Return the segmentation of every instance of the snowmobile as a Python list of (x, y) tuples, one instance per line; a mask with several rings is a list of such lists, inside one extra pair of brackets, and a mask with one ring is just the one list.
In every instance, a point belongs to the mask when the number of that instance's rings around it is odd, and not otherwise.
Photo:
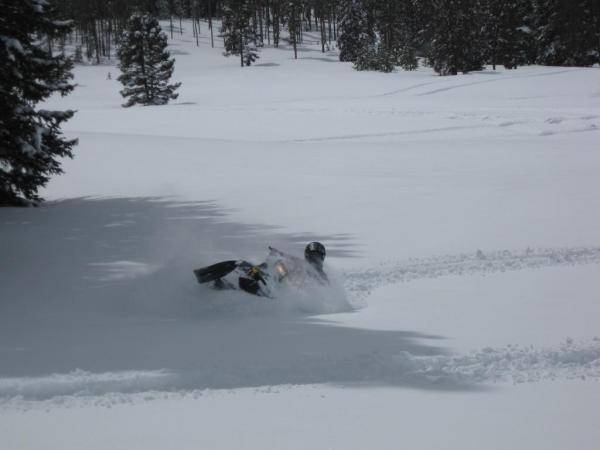
[(240, 290), (260, 297), (275, 298), (277, 291), (283, 286), (301, 290), (309, 284), (328, 285), (329, 281), (327, 276), (323, 270), (323, 262), (325, 258), (325, 247), (316, 241), (307, 245), (304, 259), (287, 254), (269, 246), (269, 254), (264, 263), (256, 265), (244, 260), (228, 260), (194, 270), (194, 275), (200, 284), (212, 283), (212, 287), (217, 290)]

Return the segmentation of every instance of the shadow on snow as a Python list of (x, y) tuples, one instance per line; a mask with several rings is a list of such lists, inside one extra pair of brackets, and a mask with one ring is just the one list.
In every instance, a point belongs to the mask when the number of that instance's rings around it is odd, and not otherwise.
[[(441, 338), (411, 331), (378, 331), (336, 326), (310, 312), (280, 308), (275, 300), (256, 298), (237, 292), (216, 292), (195, 283), (191, 269), (220, 260), (241, 258), (260, 262), (269, 244), (299, 255), (308, 240), (323, 240), (334, 257), (351, 257), (356, 253), (350, 235), (326, 236), (307, 234), (287, 234), (272, 226), (239, 224), (226, 220), (227, 213), (209, 202), (180, 203), (154, 198), (79, 199), (50, 202), (41, 208), (0, 209), (0, 377), (26, 377), (72, 373), (78, 370), (95, 373), (165, 369), (168, 374), (156, 384), (139, 381), (117, 387), (118, 391), (139, 391), (151, 388), (170, 389), (229, 388), (276, 384), (347, 383), (387, 384), (426, 389), (478, 389), (476, 384), (447, 379), (432, 379), (413, 370), (412, 358), (447, 354), (444, 349), (422, 341)], [(64, 387), (12, 392), (37, 399), (77, 392), (81, 387)], [(95, 392), (93, 381), (86, 389)]]

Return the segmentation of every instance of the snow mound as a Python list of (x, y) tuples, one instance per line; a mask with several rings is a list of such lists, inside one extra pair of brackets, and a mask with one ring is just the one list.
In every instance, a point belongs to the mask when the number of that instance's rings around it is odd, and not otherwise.
[(0, 378), (0, 397), (48, 398), (56, 396), (71, 395), (98, 395), (110, 392), (137, 392), (159, 388), (164, 388), (165, 382), (169, 375), (167, 371), (131, 371), (100, 373), (93, 373), (81, 370), (76, 370), (65, 374), (52, 374), (47, 376), (31, 377)]
[(570, 339), (566, 339), (564, 343), (556, 348), (537, 349), (532, 346), (522, 347), (515, 345), (510, 345), (503, 348), (485, 348), (467, 355), (448, 357), (443, 356), (439, 357), (413, 358), (409, 355), (404, 355), (399, 358), (401, 363), (407, 359), (415, 363), (415, 370), (430, 377), (450, 377), (477, 382), (495, 382), (510, 381), (515, 384), (529, 382), (536, 382), (544, 380), (600, 378), (600, 339), (595, 338), (590, 342), (583, 342), (577, 343)]

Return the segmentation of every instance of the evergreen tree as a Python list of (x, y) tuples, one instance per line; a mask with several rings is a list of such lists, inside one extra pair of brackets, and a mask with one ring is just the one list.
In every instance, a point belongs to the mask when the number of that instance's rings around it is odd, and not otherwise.
[(47, 42), (40, 41), (39, 36), (52, 38), (66, 33), (70, 27), (68, 23), (51, 20), (48, 4), (45, 0), (17, 0), (3, 3), (0, 30), (0, 78), (0, 205), (20, 205), (29, 201), (39, 203), (38, 189), (46, 184), (50, 175), (62, 173), (58, 157), (72, 157), (72, 148), (77, 141), (63, 139), (60, 124), (73, 116), (74, 111), (53, 111), (36, 109), (36, 105), (56, 92), (66, 96), (75, 86), (70, 83), (72, 62), (62, 55), (52, 56)]
[(343, 61), (355, 62), (361, 52), (374, 45), (375, 37), (363, 0), (345, 0), (342, 5), (340, 15), (340, 21), (338, 29), (338, 39), (337, 41), (340, 52), (339, 59)]
[(249, 0), (227, 0), (223, 3), (222, 10), (222, 20), (221, 35), (224, 41), (225, 56), (238, 55), (240, 58), (240, 66), (249, 66), (259, 58), (257, 46), (257, 41), (258, 37), (255, 28), (251, 22), (254, 13)]
[(377, 27), (379, 35), (386, 53), (396, 65), (399, 65), (406, 70), (414, 70), (418, 67), (418, 63), (416, 55), (416, 50), (418, 30), (418, 23), (416, 15), (417, 8), (415, 0), (391, 0), (378, 3), (377, 18)]
[(434, 38), (434, 18), (436, 10), (435, 6), (436, 0), (412, 0), (411, 5), (412, 13), (412, 17), (414, 32), (414, 45), (418, 52), (425, 56), (430, 54), (431, 43)]
[(302, 21), (302, 5), (300, 0), (286, 0), (285, 9), (287, 17), (289, 36), (289, 40), (292, 45), (294, 53), (294, 58), (297, 59), (298, 55), (298, 43), (300, 39)]
[(431, 26), (431, 42), (428, 52), (429, 63), (439, 75), (453, 75), (481, 69), (485, 61), (484, 46), (481, 23), (481, 18), (477, 0), (436, 0), (433, 4), (435, 9)]
[(600, 1), (596, 1), (591, 3), (590, 9), (591, 37), (592, 41), (595, 42), (594, 49), (592, 53), (595, 57), (596, 63), (600, 64)]
[(224, 3), (222, 12), (221, 29), (220, 37), (223, 37), (224, 56), (239, 55), (241, 48), (240, 43), (242, 39), (241, 36), (240, 22), (241, 8), (243, 4), (243, 1), (231, 1), (231, 0)]
[(354, 68), (359, 71), (378, 71), (388, 73), (394, 71), (395, 59), (389, 52), (381, 42), (375, 42), (361, 48), (354, 63)]
[(535, 64), (537, 57), (537, 48), (535, 36), (535, 23), (534, 6), (532, 0), (518, 0), (518, 12), (517, 14), (523, 24), (518, 28), (521, 42), (520, 43), (521, 48), (520, 53), (521, 65)]
[(418, 66), (417, 54), (418, 40), (420, 32), (419, 23), (419, 0), (407, 0), (402, 3), (401, 14), (402, 19), (400, 25), (402, 30), (396, 51), (396, 56), (398, 64), (405, 70), (416, 70)]
[(598, 41), (598, 18), (594, 16), (598, 13), (598, 0), (535, 0), (536, 33), (538, 48), (538, 60), (540, 64), (564, 66), (589, 66), (599, 61), (598, 53), (600, 45)]
[(461, 28), (463, 33), (462, 50), (465, 63), (461, 70), (464, 73), (482, 70), (486, 63), (486, 45), (483, 30), (484, 19), (483, 0), (463, 0), (461, 4), (461, 13), (459, 16), (459, 28)]
[(524, 32), (525, 20), (521, 8), (522, 0), (485, 0), (483, 12), (484, 14), (484, 25), (483, 32), (486, 42), (488, 56), (488, 60), (492, 65), (495, 71), (497, 64), (501, 64), (508, 69), (514, 69), (519, 65), (523, 64), (526, 59), (526, 33)]
[(73, 58), (73, 62), (79, 64), (83, 63), (83, 54), (81, 46), (77, 46), (75, 49), (75, 52)]
[(243, 39), (242, 65), (245, 66), (249, 66), (255, 62), (260, 58), (258, 53), (258, 49), (254, 38), (255, 34), (253, 33), (245, 33)]
[(118, 54), (120, 60), (119, 67), (122, 73), (118, 79), (125, 87), (119, 92), (127, 100), (123, 107), (129, 107), (137, 104), (148, 105), (162, 105), (179, 97), (175, 91), (182, 83), (168, 84), (174, 69), (174, 59), (171, 59), (167, 48), (167, 36), (163, 33), (157, 20), (153, 17), (135, 14), (130, 18), (127, 29), (122, 36)]

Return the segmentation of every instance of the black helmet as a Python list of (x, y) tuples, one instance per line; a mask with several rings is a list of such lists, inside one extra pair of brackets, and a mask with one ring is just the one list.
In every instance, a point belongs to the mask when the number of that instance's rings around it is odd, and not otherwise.
[(311, 242), (306, 246), (305, 251), (305, 256), (306, 260), (313, 264), (317, 264), (318, 266), (322, 266), (326, 255), (326, 251), (324, 245), (318, 242)]

